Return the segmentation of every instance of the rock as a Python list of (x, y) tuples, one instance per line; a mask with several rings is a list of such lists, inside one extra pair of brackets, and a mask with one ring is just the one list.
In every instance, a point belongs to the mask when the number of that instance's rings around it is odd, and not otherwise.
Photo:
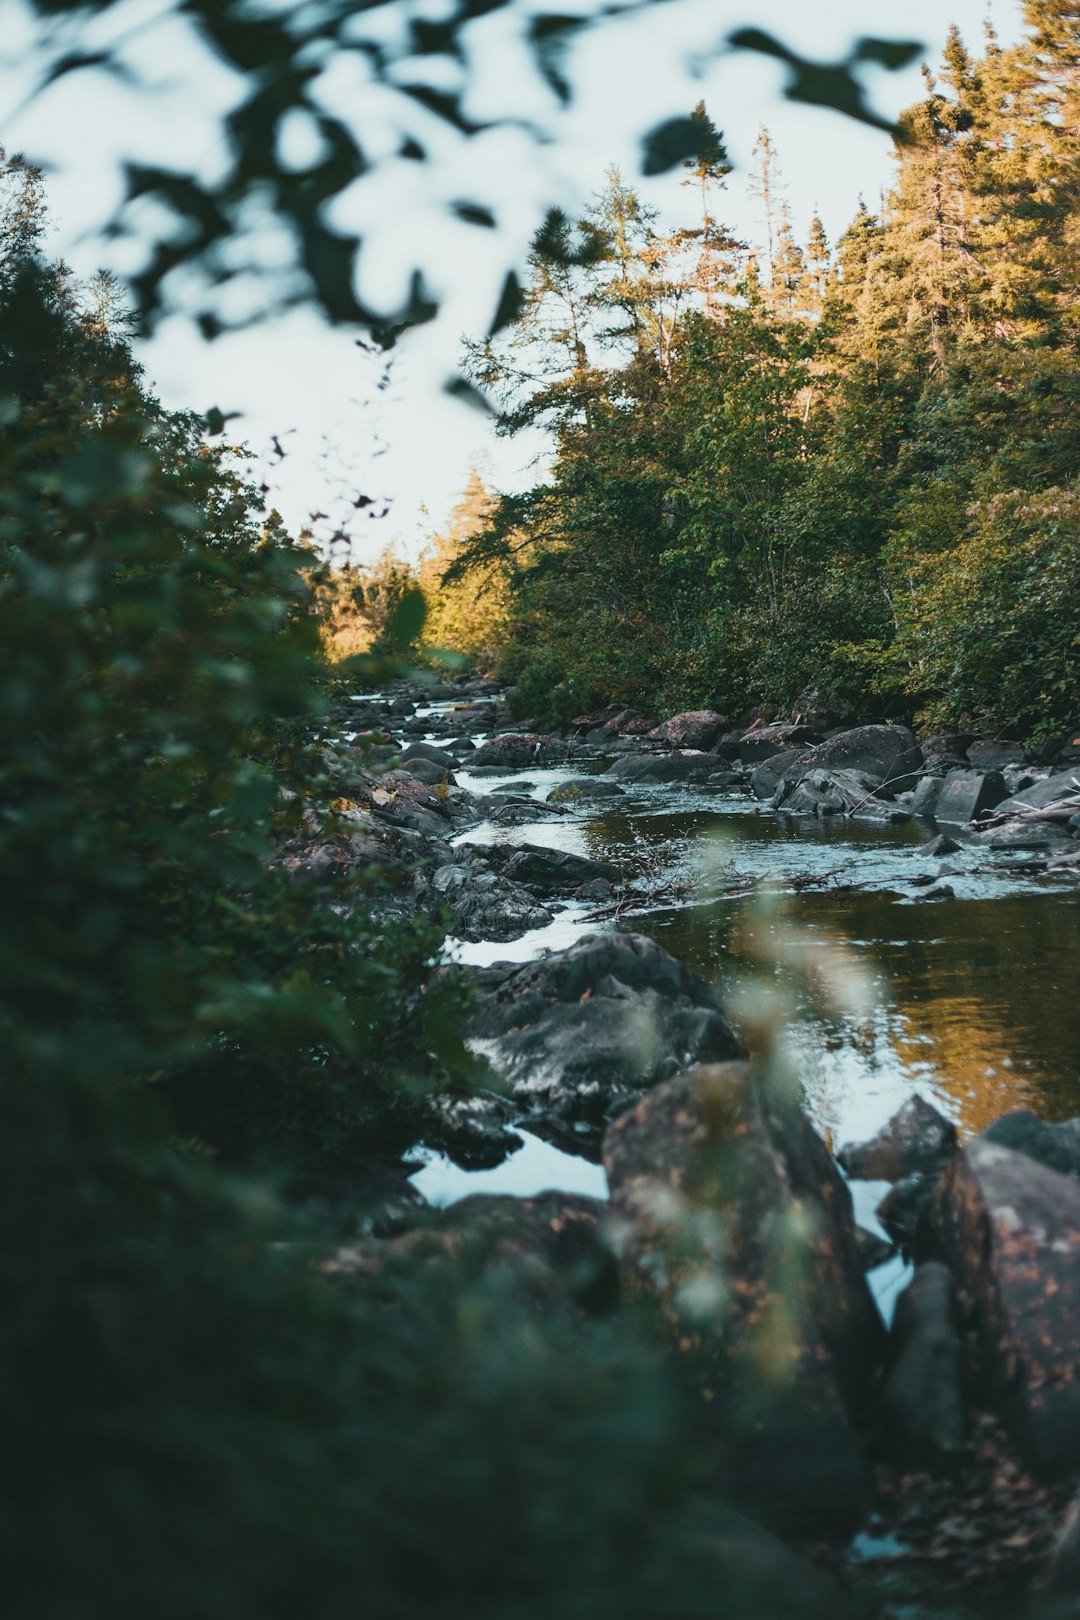
[(549, 823), (553, 815), (558, 813), (558, 807), (548, 806), (534, 800), (514, 800), (507, 803), (497, 804), (490, 811), (488, 819), (500, 827)]
[(998, 807), (998, 813), (1005, 814), (1035, 809), (1045, 809), (1075, 799), (1080, 806), (1080, 771), (1063, 771), (1037, 781), (1027, 788), (1000, 803)]
[(1051, 765), (1080, 765), (1080, 725), (1067, 732), (1061, 737), (1045, 747), (1040, 755), (1039, 762)]
[(525, 803), (529, 802), (529, 797), (535, 789), (535, 783), (527, 780), (518, 780), (514, 782), (498, 785), (491, 790), (490, 796), (504, 798), (509, 797)]
[(431, 878), (431, 886), (437, 903), (442, 902), (451, 912), (457, 937), (473, 941), (489, 940), (507, 941), (519, 938), (522, 934), (548, 925), (553, 919), (552, 913), (537, 902), (528, 890), (498, 874), (471, 866), (449, 865), (438, 869)]
[(452, 771), (456, 762), (451, 753), (447, 750), (423, 743), (411, 743), (404, 751), (401, 757), (403, 762), (407, 764), (415, 760), (426, 760), (442, 767), (447, 772)]
[(626, 796), (625, 791), (616, 782), (603, 777), (578, 777), (564, 782), (551, 789), (547, 797), (547, 803), (571, 808), (575, 803)]
[(933, 814), (937, 822), (952, 825), (966, 825), (997, 806), (1008, 796), (1005, 782), (999, 773), (993, 772), (985, 774), (975, 770), (952, 770), (943, 778)]
[(753, 769), (750, 779), (750, 790), (754, 797), (760, 800), (769, 800), (775, 794), (787, 771), (801, 756), (801, 750), (794, 748), (787, 748), (765, 759)]
[(663, 722), (648, 733), (649, 737), (667, 747), (683, 750), (706, 751), (714, 745), (729, 726), (729, 719), (711, 710), (699, 710), (681, 713)]
[(783, 722), (765, 726), (753, 727), (741, 737), (738, 750), (738, 756), (744, 765), (754, 765), (766, 762), (781, 752), (790, 751), (796, 754), (804, 754), (823, 740), (822, 733), (807, 726), (788, 722)]
[(982, 1132), (981, 1139), (1023, 1154), (1056, 1171), (1080, 1181), (1080, 1116), (1054, 1125), (1042, 1120), (1027, 1109), (1016, 1109), (1000, 1117)]
[(1040, 1607), (1034, 1620), (1076, 1620), (1080, 1612), (1080, 1494), (1071, 1505), (1054, 1544), (1042, 1594), (1045, 1600), (1045, 1607)]
[(425, 1129), (425, 1144), (446, 1154), (454, 1163), (467, 1170), (479, 1170), (497, 1167), (521, 1147), (522, 1137), (509, 1127), (513, 1111), (508, 1099), (474, 1092), (464, 1094), (445, 1092), (432, 1099), (430, 1106), (431, 1123)]
[(1031, 1158), (981, 1138), (964, 1145), (938, 1182), (924, 1212), (925, 1245), (950, 1268), (964, 1304), (963, 1328), (971, 1335), (977, 1355), (978, 1396), (1003, 1416), (1022, 1456), (1038, 1478), (1059, 1479), (1080, 1468), (1080, 1185)]
[(508, 846), (498, 846), (488, 853), (488, 858), (499, 867), (505, 877), (540, 896), (570, 893), (581, 885), (599, 879), (611, 884), (623, 882), (628, 874), (624, 869), (609, 863), (596, 861), (568, 852), (524, 844), (515, 849)]
[(657, 783), (702, 781), (716, 769), (716, 757), (700, 751), (680, 750), (665, 754), (630, 753), (615, 761), (607, 773), (608, 777), (634, 782)]
[(658, 723), (655, 718), (646, 716), (631, 707), (618, 712), (603, 724), (600, 729), (606, 736), (645, 736), (654, 730)]
[(700, 1397), (699, 1423), (723, 1448), (721, 1475), (756, 1510), (792, 1526), (856, 1521), (866, 1503), (867, 1475), (857, 1430), (870, 1404), (885, 1338), (858, 1259), (849, 1194), (825, 1147), (792, 1098), (769, 1094), (750, 1065), (728, 1064), (691, 1070), (659, 1086), (611, 1126), (604, 1139), (604, 1162), (611, 1190), (614, 1235), (624, 1293), (650, 1307), (683, 1378)]
[(741, 1054), (741, 1046), (726, 1022), (718, 997), (695, 974), (653, 942), (638, 934), (591, 935), (570, 947), (525, 965), (501, 963), (473, 974), (477, 995), (465, 1015), (464, 1032), (469, 1043), (502, 1076), (518, 1105), (554, 1119), (596, 1126), (651, 1086), (698, 1061), (721, 1061)]
[(958, 1139), (955, 1126), (919, 1094), (913, 1094), (873, 1138), (863, 1143), (844, 1146), (837, 1154), (838, 1163), (852, 1178), (896, 1182), (916, 1173), (926, 1174), (939, 1170), (956, 1151)]
[(704, 783), (707, 787), (724, 791), (732, 790), (741, 787), (743, 779), (737, 772), (730, 770), (723, 770), (709, 775)]
[(456, 785), (456, 780), (445, 766), (440, 765), (426, 758), (418, 757), (405, 760), (401, 767), (408, 775), (425, 784), (435, 786), (445, 783)]
[(854, 1232), (856, 1246), (860, 1262), (865, 1273), (875, 1269), (892, 1258), (896, 1252), (896, 1245), (861, 1226), (856, 1225)]
[(837, 814), (849, 814), (862, 810), (875, 801), (875, 781), (858, 770), (815, 769), (782, 779), (771, 802), (774, 808), (782, 809), (786, 814), (825, 817)]
[(892, 1365), (884, 1388), (883, 1413), (891, 1454), (904, 1470), (948, 1471), (963, 1455), (967, 1428), (963, 1380), (963, 1350), (956, 1315), (953, 1278), (945, 1266), (934, 1261), (919, 1267), (913, 1279), (898, 1300), (890, 1338)]
[(917, 774), (923, 766), (923, 758), (913, 733), (906, 727), (898, 725), (871, 725), (833, 734), (815, 751), (813, 767), (831, 770), (854, 770), (862, 772), (874, 781), (879, 793), (886, 787), (893, 793), (914, 787)]
[(956, 892), (952, 885), (942, 881), (935, 881), (931, 886), (924, 889), (912, 898), (919, 903), (931, 903), (952, 900), (956, 898)]
[(918, 852), (920, 856), (929, 858), (946, 856), (960, 851), (962, 847), (950, 836), (946, 834), (938, 834), (926, 844), (920, 848)]
[(978, 847), (1001, 850), (1066, 850), (1069, 846), (1060, 823), (1036, 820), (1018, 820), (1009, 822), (972, 836), (971, 843)]
[(938, 734), (922, 740), (919, 744), (920, 753), (929, 768), (933, 762), (943, 759), (962, 767), (968, 764), (967, 750), (975, 739), (972, 733)]
[(914, 816), (931, 818), (935, 815), (937, 805), (942, 789), (943, 777), (928, 774), (920, 777), (915, 787), (909, 808)]
[(508, 733), (493, 737), (479, 746), (471, 756), (469, 770), (475, 770), (482, 767), (496, 766), (509, 770), (562, 763), (567, 757), (567, 746), (554, 737), (529, 733)]
[(915, 1173), (896, 1183), (877, 1208), (875, 1215), (885, 1230), (906, 1256), (914, 1253), (919, 1240), (920, 1222), (935, 1183), (935, 1177)]
[(968, 745), (967, 755), (970, 765), (977, 771), (999, 773), (1005, 766), (1025, 764), (1027, 758), (1026, 749), (1020, 743), (977, 740)]

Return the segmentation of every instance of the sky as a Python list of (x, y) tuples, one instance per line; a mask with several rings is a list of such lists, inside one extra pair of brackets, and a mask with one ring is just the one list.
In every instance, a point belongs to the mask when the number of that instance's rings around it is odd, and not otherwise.
[[(987, 12), (1005, 45), (1020, 35), (1020, 0), (908, 0), (904, 7), (864, 0), (682, 0), (585, 32), (569, 62), (575, 97), (563, 110), (528, 69), (519, 24), (531, 1), (521, 3), (469, 26), (470, 112), (490, 120), (530, 117), (546, 136), (541, 144), (508, 123), (473, 142), (424, 131), (435, 160), (425, 165), (388, 160), (335, 203), (336, 220), (366, 235), (359, 290), (368, 301), (391, 308), (399, 301), (411, 267), (419, 263), (442, 305), (438, 320), (405, 336), (390, 365), (357, 347), (354, 332), (332, 328), (311, 309), (295, 308), (207, 344), (192, 323), (183, 281), (173, 290), (177, 308), (137, 350), (152, 385), (168, 407), (236, 411), (227, 432), (252, 447), (254, 465), (289, 524), (298, 528), (317, 512), (316, 533), (347, 527), (356, 561), (369, 559), (390, 541), (409, 554), (448, 511), (474, 464), (499, 488), (521, 487), (541, 446), (497, 440), (484, 416), (442, 392), (459, 367), (461, 338), (485, 331), (507, 268), (523, 261), (530, 237), (552, 202), (572, 213), (586, 204), (613, 162), (636, 181), (642, 131), (705, 100), (735, 162), (725, 222), (752, 243), (762, 231), (744, 184), (758, 130), (766, 124), (777, 147), (798, 233), (804, 233), (815, 208), (835, 241), (862, 195), (873, 208), (891, 177), (890, 137), (835, 113), (784, 101), (780, 63), (715, 48), (733, 28), (748, 24), (773, 30), (790, 47), (821, 59), (841, 58), (860, 35), (919, 40), (935, 62), (951, 21), (978, 51)], [(141, 83), (126, 85), (93, 70), (66, 75), (42, 95), (31, 96), (35, 64), (58, 45), (21, 0), (5, 0), (0, 52), (0, 144), (44, 166), (54, 226), (48, 248), (85, 276), (103, 264), (124, 276), (140, 263), (140, 244), (103, 235), (122, 195), (122, 159), (170, 166), (182, 158), (215, 168), (219, 119), (237, 97), (237, 83), (171, 13), (170, 0), (131, 0), (96, 30), (126, 30), (124, 54)], [(324, 76), (323, 103), (361, 130), (368, 151), (397, 140), (401, 115), (391, 96), (342, 69)], [(920, 94), (919, 68), (867, 72), (874, 107), (891, 117)], [(464, 194), (491, 207), (499, 222), (494, 232), (447, 219), (446, 201)], [(638, 183), (643, 195), (674, 223), (682, 200), (678, 173)], [(283, 246), (273, 229), (256, 223), (244, 250), (261, 269), (281, 259)], [(446, 13), (447, 0), (396, 0), (377, 14), (390, 29), (402, 15)], [(254, 275), (235, 286), (236, 307), (264, 296)], [(351, 503), (361, 491), (377, 503), (359, 515)], [(300, 162), (308, 133), (290, 130)]]

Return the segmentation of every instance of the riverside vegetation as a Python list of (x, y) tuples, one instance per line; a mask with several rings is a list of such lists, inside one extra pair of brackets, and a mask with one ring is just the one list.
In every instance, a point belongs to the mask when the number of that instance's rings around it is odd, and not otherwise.
[[(462, 861), (449, 842), (492, 810), (450, 777), (480, 731), (501, 775), (567, 750), (547, 732), (501, 733), (502, 686), (468, 675), (393, 686), (425, 620), (410, 579), (390, 579), (376, 643), (360, 665), (327, 671), (319, 605), (341, 589), (245, 483), (217, 421), (163, 411), (144, 386), (108, 279), (83, 289), (46, 257), (40, 176), (5, 158), (0, 226), (0, 766), (3, 882), (0, 1257), (5, 1603), (15, 1617), (271, 1616), (624, 1617), (880, 1613), (912, 1594), (852, 1583), (843, 1545), (890, 1492), (911, 1504), (910, 1521), (948, 1518), (963, 1480), (1009, 1570), (951, 1568), (937, 1607), (1001, 1600), (1056, 1617), (1075, 1613), (1076, 1532), (1067, 1529), (1042, 1592), (1080, 1458), (1076, 1388), (1074, 1128), (1016, 1119), (972, 1144), (915, 1105), (846, 1168), (896, 1183), (918, 1278), (889, 1340), (872, 1304), (846, 1186), (765, 1034), (747, 1050), (712, 989), (649, 940), (614, 930), (543, 961), (468, 975), (445, 964), (442, 943), (455, 906), (529, 906), (566, 889), (612, 900), (632, 875), (515, 853), (512, 873)], [(1076, 16), (1071, 6), (1029, 3), (1030, 44), (971, 63), (952, 41), (947, 95), (932, 91), (901, 154), (912, 210), (858, 221), (810, 309), (806, 263), (779, 214), (768, 267), (743, 262), (710, 211), (726, 159), (700, 110), (700, 226), (660, 244), (621, 180), (581, 228), (549, 224), (514, 344), (532, 345), (554, 297), (583, 322), (570, 365), (516, 406), (521, 421), (553, 420), (559, 450), (549, 485), (493, 504), (478, 489), (437, 562), (456, 573), (432, 614), (443, 643), (477, 589), (493, 612), (461, 652), (516, 681), (511, 706), (547, 728), (594, 707), (592, 749), (639, 761), (559, 790), (572, 808), (624, 782), (750, 777), (790, 743), (772, 792), (810, 814), (885, 809), (928, 781), (982, 815), (1064, 775), (1075, 707), (1072, 309)], [(603, 1154), (613, 1199), (474, 1200), (441, 1216), (419, 1208), (402, 1155), (419, 1138), (474, 1158), (525, 1117)], [(998, 727), (1048, 747), (1045, 761), (998, 759), (1006, 801), (971, 737)], [(848, 719), (910, 719), (954, 731), (940, 750), (884, 726), (843, 758)], [(798, 710), (777, 727), (731, 726), (708, 704)], [(511, 383), (505, 353), (481, 349), (474, 374)], [(567, 812), (508, 800), (504, 824)], [(762, 142), (762, 200), (775, 209), (775, 157)], [(656, 729), (629, 702), (661, 712), (697, 707)], [(1057, 823), (1041, 859), (1070, 844)]]

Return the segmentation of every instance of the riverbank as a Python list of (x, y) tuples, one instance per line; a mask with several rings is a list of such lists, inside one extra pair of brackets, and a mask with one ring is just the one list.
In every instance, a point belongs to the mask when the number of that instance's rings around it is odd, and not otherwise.
[[(554, 1191), (546, 1226), (590, 1226), (594, 1266), (608, 1276), (608, 1311), (628, 1308), (659, 1258), (683, 1246), (693, 1206), (642, 1245), (656, 1196), (640, 1204), (641, 1183), (679, 1147), (679, 1130), (650, 1131), (628, 1210), (614, 1141), (641, 1109), (657, 1109), (693, 1068), (692, 1094), (719, 1086), (729, 1107), (744, 1045), (710, 979), (662, 948), (687, 920), (750, 908), (762, 886), (807, 904), (887, 907), (894, 916), (945, 918), (954, 909), (1073, 900), (1074, 814), (1039, 815), (1074, 792), (1069, 760), (991, 759), (984, 744), (948, 753), (872, 727), (815, 741), (801, 728), (750, 727), (739, 737), (706, 735), (712, 717), (679, 717), (642, 743), (637, 717), (610, 717), (565, 739), (505, 727), (497, 689), (364, 698), (342, 714), (343, 732), (357, 751), (356, 841), (338, 857), (377, 864), (387, 881), (377, 903), (399, 909), (445, 907), (455, 916), (457, 956), (474, 967), (466, 1038), (492, 1079), (478, 1095), (444, 1101), (432, 1138), (439, 1150), (412, 1179), (419, 1190), (448, 1203), (531, 1155), (552, 1188), (563, 1186), (562, 1167), (603, 1159), (610, 1202)], [(938, 1605), (1012, 1591), (1045, 1576), (1074, 1483), (1038, 1479), (978, 1368), (994, 1338), (988, 1326), (958, 1325), (955, 1285), (933, 1294), (934, 1245), (918, 1227), (943, 1170), (842, 1178), (821, 1146), (795, 1149), (783, 1131), (802, 1132), (803, 1109), (838, 1144), (885, 1119), (885, 1103), (926, 1093), (958, 1115), (913, 1063), (864, 1095), (848, 1080), (849, 1111), (820, 1078), (764, 1132), (762, 1152), (775, 1178), (743, 1189), (727, 1220), (773, 1233), (762, 1250), (738, 1243), (742, 1287), (770, 1298), (778, 1212), (805, 1212), (811, 1193), (794, 1171), (808, 1150), (820, 1167), (816, 1209), (832, 1208), (834, 1272), (826, 1292), (872, 1325), (874, 1297), (893, 1333), (875, 1347), (873, 1325), (849, 1355), (821, 1319), (822, 1286), (808, 1264), (800, 1366), (818, 1341), (828, 1366), (857, 1368), (839, 1383), (803, 1390), (781, 1422), (774, 1411), (734, 1463), (741, 1499), (757, 1488), (759, 1509), (852, 1589), (899, 1595)], [(916, 1414), (952, 1403), (960, 1437), (947, 1457), (912, 1455), (887, 1385), (906, 1363)], [(719, 1372), (726, 1444), (754, 1394), (727, 1364)], [(980, 820), (937, 825), (918, 818), (932, 792), (973, 803)], [(715, 847), (707, 829), (717, 819), (775, 833)], [(646, 1281), (646, 1302), (670, 1331), (685, 1307)], [(500, 1201), (471, 1197), (440, 1221), (484, 1220)], [(310, 870), (338, 858), (325, 849), (292, 849), (285, 858)], [(532, 1240), (518, 1245), (518, 1261), (550, 1265)], [(796, 1481), (767, 1442), (800, 1459)], [(831, 1414), (819, 1430), (800, 1428), (809, 1409)], [(695, 1286), (716, 1272), (716, 1255), (704, 1256)], [(1063, 1083), (1060, 1113), (1077, 1109)], [(335, 1263), (370, 1265), (368, 1251)], [(935, 1309), (914, 1309), (929, 1286)], [(1061, 1342), (1060, 1355), (1074, 1367), (1075, 1347)], [(768, 1215), (748, 1219), (756, 1197)], [(691, 1337), (712, 1342), (700, 1320)]]

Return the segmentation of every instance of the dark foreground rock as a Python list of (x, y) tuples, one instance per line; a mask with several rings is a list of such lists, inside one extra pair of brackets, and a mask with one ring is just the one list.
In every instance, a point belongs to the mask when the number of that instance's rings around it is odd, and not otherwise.
[(553, 920), (552, 913), (538, 902), (530, 891), (500, 874), (485, 870), (480, 865), (451, 865), (439, 867), (430, 878), (434, 905), (443, 904), (450, 912), (457, 937), (471, 941), (492, 940), (502, 942), (513, 940), (534, 929), (546, 926)]
[(658, 783), (703, 781), (717, 769), (716, 757), (700, 751), (677, 750), (670, 753), (659, 754), (631, 753), (616, 760), (609, 769), (607, 777), (631, 782)]
[(759, 1510), (786, 1524), (841, 1526), (858, 1521), (869, 1486), (857, 1428), (871, 1401), (884, 1348), (884, 1333), (862, 1272), (848, 1192), (824, 1145), (793, 1101), (769, 1094), (749, 1064), (697, 1068), (656, 1088), (610, 1127), (603, 1141), (623, 1289), (651, 1308), (683, 1376), (701, 1400), (699, 1422), (715, 1438), (717, 1479)]
[(1075, 1180), (993, 1142), (981, 1139), (965, 1145), (938, 1182), (924, 1214), (925, 1245), (950, 1268), (964, 1303), (963, 1327), (975, 1346), (978, 1394), (990, 1409), (1000, 1411), (1027, 1463), (1039, 1477), (1056, 1478), (1080, 1469), (1080, 1187)]
[(873, 1138), (864, 1143), (846, 1145), (837, 1154), (838, 1162), (850, 1176), (861, 1179), (896, 1182), (914, 1174), (939, 1170), (957, 1148), (957, 1132), (955, 1126), (919, 1094), (914, 1094)]
[(570, 852), (529, 845), (513, 846), (501, 845), (482, 850), (485, 856), (508, 879), (540, 897), (572, 894), (582, 886), (600, 880), (610, 885), (622, 883), (631, 875), (630, 870), (607, 862), (596, 861)]
[(475, 972), (476, 1000), (465, 1016), (465, 1037), (504, 1080), (515, 1103), (525, 1112), (579, 1127), (583, 1139), (649, 1087), (698, 1061), (722, 1061), (742, 1054), (740, 1044), (727, 1023), (718, 997), (695, 974), (649, 939), (632, 933), (589, 937), (537, 961), (523, 965), (503, 963)]
[(898, 1301), (890, 1341), (892, 1364), (885, 1386), (883, 1408), (890, 1455), (903, 1467), (944, 1471), (954, 1466), (963, 1454), (966, 1436), (966, 1414), (963, 1381), (963, 1351), (956, 1315), (954, 1282), (948, 1269), (936, 1261), (921, 1266)]
[(1080, 1117), (1055, 1124), (1042, 1120), (1028, 1110), (1018, 1109), (1001, 1116), (982, 1133), (981, 1140), (995, 1143), (1032, 1158), (1058, 1172), (1080, 1180)]

